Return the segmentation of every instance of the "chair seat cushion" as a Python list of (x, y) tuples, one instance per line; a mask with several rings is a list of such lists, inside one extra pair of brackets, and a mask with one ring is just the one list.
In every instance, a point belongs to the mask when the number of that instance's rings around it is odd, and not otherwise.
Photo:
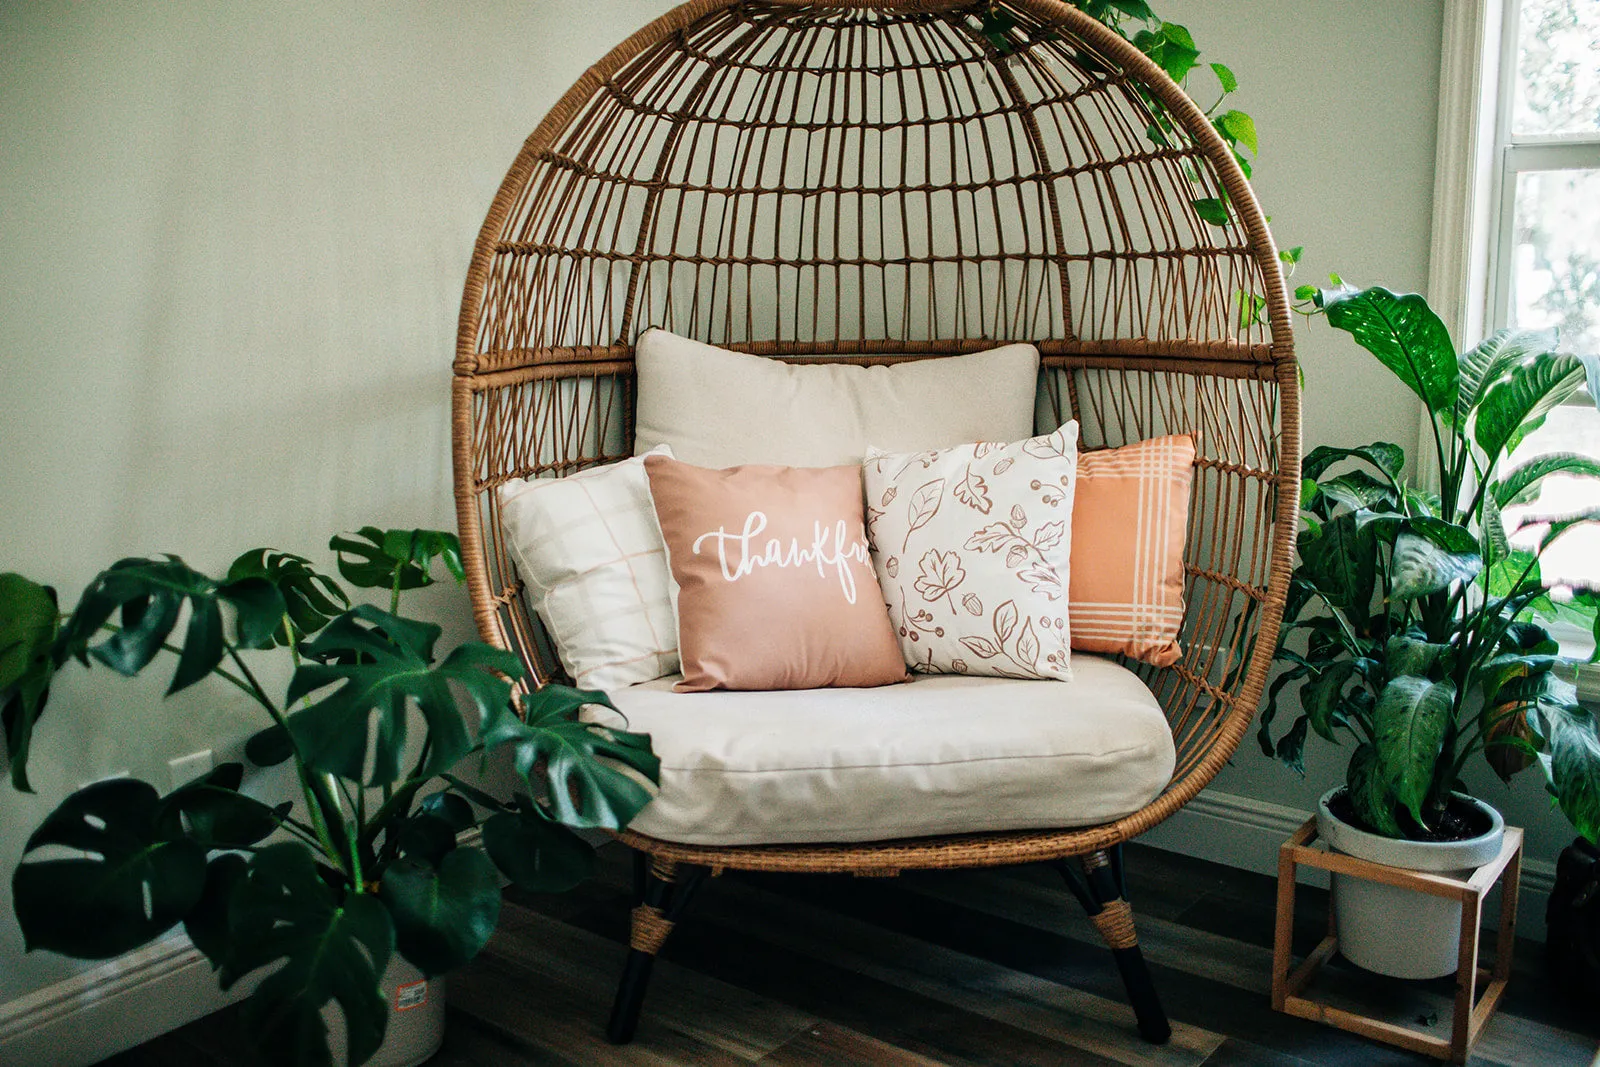
[[(671, 677), (610, 692), (630, 729), (648, 733), (662, 762), (660, 792), (629, 827), (652, 837), (688, 844), (739, 845), (872, 841), (969, 832), (1076, 827), (1103, 823), (1137, 811), (1161, 792), (1171, 777), (1176, 757), (1169, 725), (1153, 694), (1133, 672), (1099, 656), (1075, 657), (1073, 682), (932, 674), (881, 688), (738, 692), (673, 693)], [(617, 723), (610, 710), (593, 706), (588, 712), (596, 722)]]

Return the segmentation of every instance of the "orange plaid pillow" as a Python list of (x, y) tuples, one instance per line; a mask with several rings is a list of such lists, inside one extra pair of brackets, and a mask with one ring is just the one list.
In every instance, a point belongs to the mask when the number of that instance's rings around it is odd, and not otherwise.
[(1080, 453), (1072, 524), (1069, 599), (1072, 648), (1090, 652), (1120, 653), (1160, 667), (1180, 659), (1179, 633), (1184, 613), (1183, 554), (1196, 451), (1192, 437), (1176, 434), (1115, 448)]

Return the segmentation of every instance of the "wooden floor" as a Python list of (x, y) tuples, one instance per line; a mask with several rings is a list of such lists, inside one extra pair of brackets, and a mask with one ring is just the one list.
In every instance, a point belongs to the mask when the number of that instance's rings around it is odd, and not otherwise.
[[(601, 880), (560, 898), (530, 898), (509, 892), (498, 936), (478, 960), (450, 977), (447, 1040), (434, 1065), (608, 1064), (921, 1065), (933, 1064), (1416, 1065), (1432, 1061), (1271, 1011), (1268, 1000), (1274, 885), (1270, 879), (1148, 848), (1128, 847), (1128, 880), (1144, 950), (1175, 1028), (1170, 1044), (1158, 1047), (1139, 1041), (1109, 954), (1055, 874), (1045, 869), (917, 874), (884, 880), (730, 875), (707, 884), (675, 932), (656, 970), (636, 1042), (620, 1049), (606, 1044), (601, 1032), (624, 952), (628, 905), (626, 858), (608, 845)], [(1471, 1063), (1549, 1067), (1591, 1064), (1600, 1034), (1600, 1012), (1567, 1006), (1542, 976), (1539, 945), (1521, 941), (1508, 997), (1476, 1047)], [(1382, 981), (1336, 962), (1312, 990), (1333, 997), (1358, 997), (1363, 1008), (1449, 1036), (1449, 984)], [(117, 1067), (159, 1064), (247, 1065), (230, 1009), (106, 1062)], [(1316, 945), (1326, 905), (1325, 893), (1301, 890), (1296, 953)]]

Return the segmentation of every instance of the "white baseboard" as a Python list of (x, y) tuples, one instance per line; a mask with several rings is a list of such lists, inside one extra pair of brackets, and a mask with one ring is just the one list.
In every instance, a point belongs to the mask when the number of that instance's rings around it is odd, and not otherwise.
[[(1162, 849), (1276, 877), (1279, 846), (1310, 817), (1310, 812), (1238, 795), (1205, 790), (1165, 822), (1142, 836), (1139, 841)], [(1545, 934), (1544, 910), (1556, 876), (1553, 862), (1523, 858), (1517, 924), (1518, 935), (1542, 941)], [(1325, 886), (1328, 880), (1324, 871), (1301, 869), (1301, 882)], [(1491, 910), (1485, 922), (1492, 927), (1497, 921), (1497, 911)]]
[(0, 1062), (10, 1067), (87, 1067), (219, 1009), (244, 995), (238, 986), (232, 994), (220, 991), (210, 964), (184, 935), (156, 942), (0, 1006)]

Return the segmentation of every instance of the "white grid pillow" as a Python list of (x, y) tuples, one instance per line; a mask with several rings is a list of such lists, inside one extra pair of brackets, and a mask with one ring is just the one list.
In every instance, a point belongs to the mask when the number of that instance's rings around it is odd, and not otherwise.
[[(679, 671), (676, 623), (664, 545), (641, 456), (556, 479), (513, 479), (499, 488), (501, 522), (526, 589), (531, 608), (541, 617), (556, 645), (563, 666), (580, 688), (608, 689), (649, 681)], [(671, 450), (663, 444), (645, 454), (671, 456)]]

